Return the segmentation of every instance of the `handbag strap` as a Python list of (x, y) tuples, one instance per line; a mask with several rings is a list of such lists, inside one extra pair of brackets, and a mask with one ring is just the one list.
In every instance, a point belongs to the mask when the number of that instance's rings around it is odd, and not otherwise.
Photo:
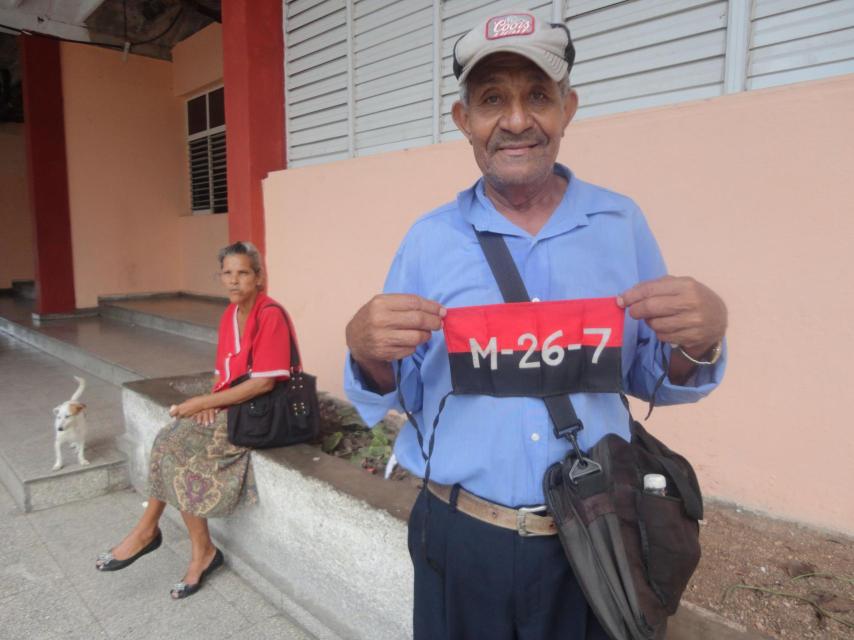
[(280, 305), (275, 303), (271, 303), (259, 308), (257, 315), (257, 320), (253, 329), (252, 339), (250, 340), (249, 351), (247, 358), (247, 369), (251, 371), (253, 360), (253, 351), (254, 341), (257, 336), (258, 329), (260, 324), (260, 314), (264, 309), (273, 307), (280, 310), (287, 325), (289, 334), (290, 346), (290, 369), (293, 373), (301, 371), (301, 359), (296, 341), (294, 328), (291, 320), (285, 309)]
[[(530, 298), (521, 276), (504, 239), (500, 234), (478, 230), (473, 226), (475, 234), (501, 292), (505, 302), (529, 302)], [(553, 425), (556, 438), (566, 438), (572, 446), (576, 456), (576, 460), (570, 473), (570, 478), (575, 479), (602, 470), (599, 465), (582, 454), (577, 441), (577, 434), (583, 427), (583, 423), (578, 417), (568, 394), (547, 396), (543, 398)]]

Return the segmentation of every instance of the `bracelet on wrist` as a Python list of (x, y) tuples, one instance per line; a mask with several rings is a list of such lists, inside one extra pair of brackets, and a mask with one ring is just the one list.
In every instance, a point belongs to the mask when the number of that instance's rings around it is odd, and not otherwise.
[(719, 340), (714, 346), (703, 354), (706, 359), (702, 359), (694, 358), (685, 351), (683, 347), (677, 344), (671, 344), (672, 348), (676, 349), (682, 356), (690, 362), (698, 366), (710, 366), (715, 364), (720, 358), (722, 354), (722, 340)]

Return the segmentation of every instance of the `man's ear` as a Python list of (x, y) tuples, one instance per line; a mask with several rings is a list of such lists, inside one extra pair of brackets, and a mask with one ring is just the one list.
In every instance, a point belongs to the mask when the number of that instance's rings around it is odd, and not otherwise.
[(453, 104), (451, 114), (454, 122), (459, 129), (471, 144), (471, 135), (469, 125), (469, 119), (468, 108), (462, 103), (464, 102), (458, 100)]
[(570, 89), (567, 93), (563, 100), (564, 121), (563, 126), (564, 131), (576, 114), (578, 106), (578, 94), (574, 89)]

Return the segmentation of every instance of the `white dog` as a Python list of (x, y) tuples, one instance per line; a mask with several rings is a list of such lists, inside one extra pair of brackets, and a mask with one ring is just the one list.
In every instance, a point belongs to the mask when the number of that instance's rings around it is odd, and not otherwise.
[(61, 447), (62, 443), (70, 443), (76, 450), (79, 465), (88, 465), (89, 461), (84, 457), (84, 451), (87, 426), (84, 412), (86, 405), (78, 402), (86, 386), (85, 379), (74, 376), (79, 385), (71, 398), (53, 409), (55, 417), (55, 441), (54, 446), (56, 460), (52, 470), (56, 471), (63, 467)]

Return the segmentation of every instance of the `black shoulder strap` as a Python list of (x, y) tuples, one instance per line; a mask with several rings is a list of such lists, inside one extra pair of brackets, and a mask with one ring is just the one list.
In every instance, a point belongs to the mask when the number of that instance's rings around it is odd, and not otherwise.
[[(502, 236), (495, 233), (480, 231), (475, 228), (474, 230), (483, 252), (501, 292), (505, 302), (525, 302), (530, 300), (529, 295), (516, 265)], [(577, 433), (583, 426), (576, 413), (568, 395), (562, 394), (544, 398), (554, 429), (556, 437), (560, 438), (572, 433)]]
[(265, 309), (273, 307), (279, 309), (288, 327), (290, 346), (290, 370), (293, 372), (301, 371), (301, 359), (295, 337), (295, 331), (291, 320), (284, 308), (280, 305), (275, 303), (271, 303), (260, 308), (256, 317), (257, 319), (253, 329), (252, 339), (250, 340), (249, 351), (247, 358), (247, 369), (251, 371), (253, 360), (253, 355), (252, 351), (260, 323), (260, 314)]
[(503, 297), (506, 302), (529, 302), (530, 298), (524, 283), (502, 236), (494, 233), (475, 230), (478, 240)]

